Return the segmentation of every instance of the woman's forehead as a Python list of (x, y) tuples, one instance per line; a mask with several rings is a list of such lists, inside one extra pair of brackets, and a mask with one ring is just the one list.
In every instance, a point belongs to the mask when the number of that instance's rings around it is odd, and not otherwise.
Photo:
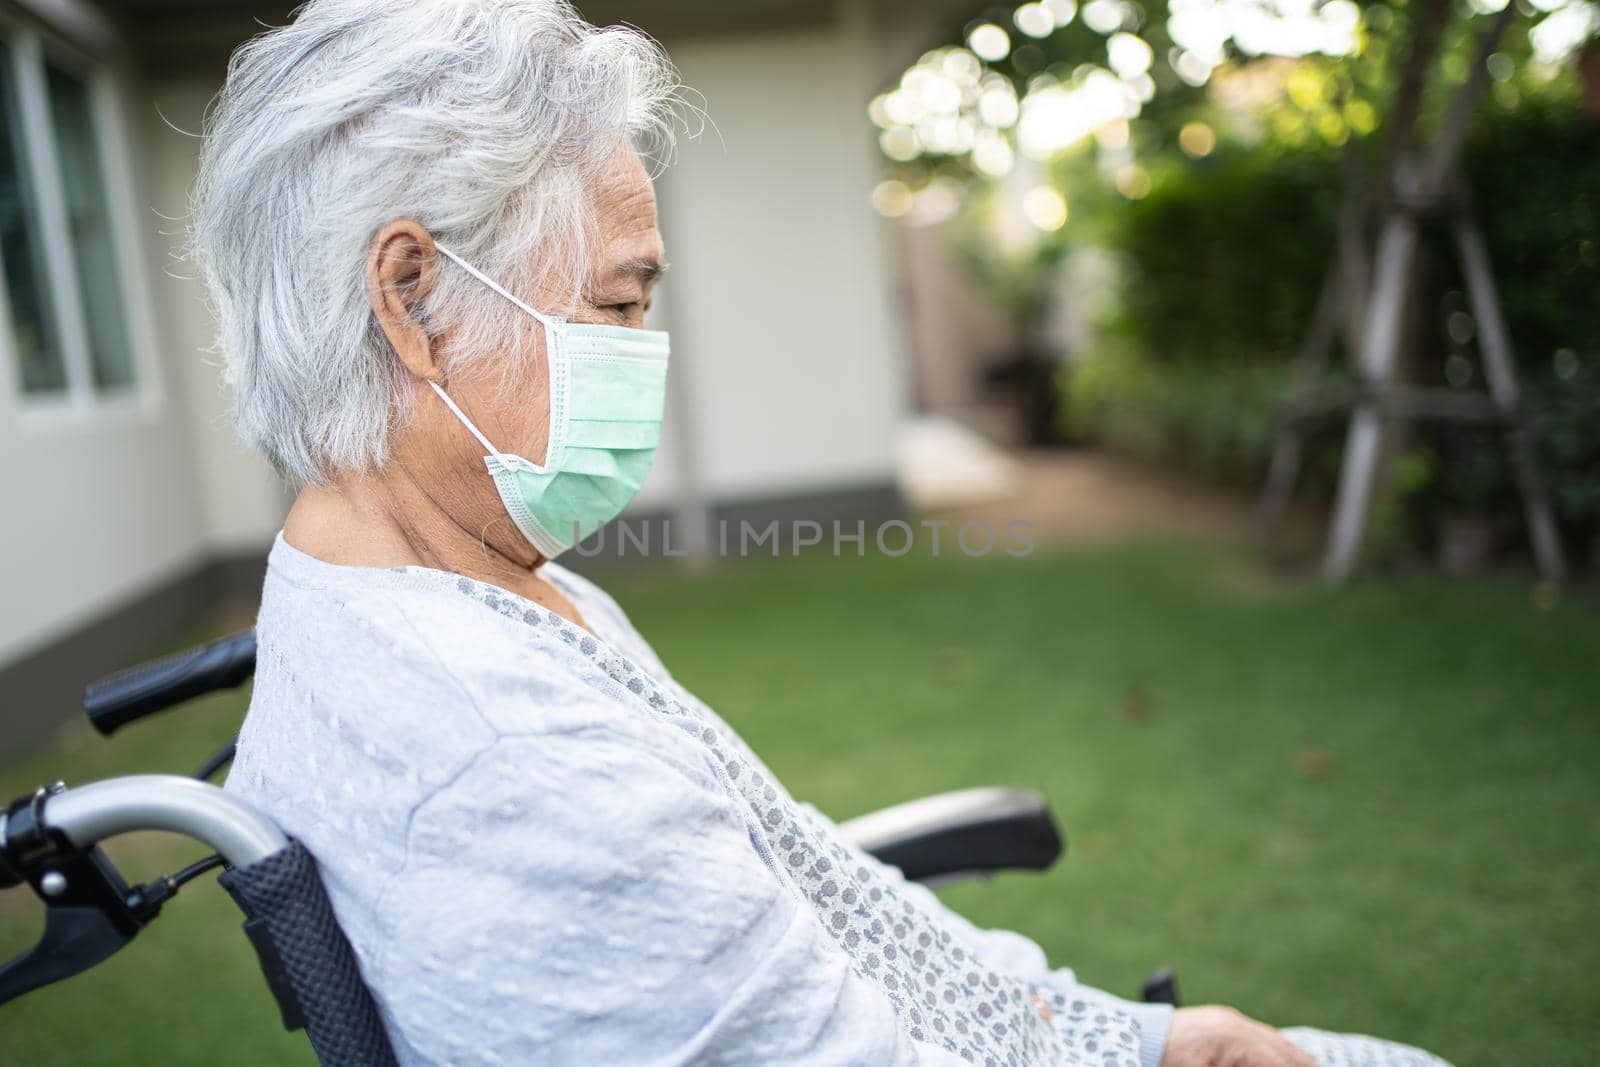
[(663, 252), (658, 226), (656, 200), (652, 183), (636, 151), (630, 148), (618, 153), (612, 165), (603, 171), (597, 183), (593, 203), (603, 242), (604, 268), (614, 268), (628, 263), (655, 264), (655, 273), (659, 273)]

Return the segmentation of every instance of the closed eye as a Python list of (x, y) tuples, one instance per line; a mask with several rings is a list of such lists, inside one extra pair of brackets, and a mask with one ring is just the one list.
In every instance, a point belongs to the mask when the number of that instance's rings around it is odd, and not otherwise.
[(603, 310), (624, 318), (641, 317), (650, 311), (652, 301), (646, 300), (642, 302), (633, 301), (603, 305)]

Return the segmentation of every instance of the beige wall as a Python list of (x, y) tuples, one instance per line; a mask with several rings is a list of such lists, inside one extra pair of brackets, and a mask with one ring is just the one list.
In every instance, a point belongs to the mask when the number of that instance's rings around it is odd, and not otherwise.
[(667, 289), (678, 387), (685, 390), (687, 425), (671, 428), (688, 440), (698, 478), (711, 498), (775, 494), (891, 480), (894, 436), (907, 405), (900, 338), (887, 274), (883, 225), (868, 203), (877, 168), (873, 140), (862, 115), (871, 90), (865, 30), (842, 25), (834, 29), (758, 37), (728, 37), (674, 45), (671, 51), (686, 83), (702, 94), (711, 125), (701, 137), (681, 145), (678, 162), (660, 181), (663, 229), (672, 266)]
[(110, 415), (84, 413), (36, 420), (21, 418), (9, 402), (0, 418), (0, 553), (4, 571), (0, 613), (0, 664), (21, 656), (182, 572), (199, 554), (202, 541), (197, 490), (189, 463), (188, 441), (181, 414), (173, 408), (171, 366), (161, 368), (166, 395), (136, 410)]
[(230, 398), (221, 380), (221, 356), (212, 350), (213, 324), (192, 264), (180, 258), (188, 191), (198, 165), (199, 139), (190, 133), (199, 130), (205, 106), (219, 85), (208, 78), (148, 84), (133, 102), (143, 156), (138, 165), (147, 182), (145, 221), (156, 265), (154, 294), (160, 320), (159, 337), (175, 378), (175, 402), (184, 412), (186, 451), (195, 478), (203, 543), (214, 553), (233, 553), (264, 548), (281, 524), (289, 499), (270, 466), (235, 436), (229, 415)]

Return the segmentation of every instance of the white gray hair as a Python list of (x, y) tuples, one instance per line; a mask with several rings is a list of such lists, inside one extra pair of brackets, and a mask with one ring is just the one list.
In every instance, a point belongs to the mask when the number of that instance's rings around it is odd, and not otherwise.
[[(191, 212), (190, 246), (210, 293), (240, 432), (294, 485), (323, 482), (339, 470), (370, 469), (384, 464), (391, 421), (401, 411), (402, 371), (370, 307), (364, 276), (370, 241), (383, 222), (413, 217), (445, 244), (516, 292), (567, 292), (576, 301), (594, 226), (589, 191), (596, 174), (630, 138), (650, 149), (669, 146), (677, 77), (658, 45), (629, 28), (592, 28), (563, 0), (312, 0), (288, 26), (269, 30), (234, 52), (224, 87), (208, 114)], [(445, 269), (418, 312), (430, 333), (451, 332), (451, 372), (530, 334), (531, 320), (462, 271)]]

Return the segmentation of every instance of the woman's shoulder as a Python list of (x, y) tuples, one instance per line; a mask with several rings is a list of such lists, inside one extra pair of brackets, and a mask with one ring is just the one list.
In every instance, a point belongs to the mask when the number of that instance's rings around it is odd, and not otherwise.
[(307, 582), (269, 569), (258, 627), (258, 673), (228, 787), (268, 811), (325, 862), (359, 882), (348, 847), (356, 841), (378, 868), (389, 868), (413, 813), (450, 790), (512, 740), (526, 744), (516, 751), (569, 760), (581, 751), (596, 783), (616, 777), (608, 768), (628, 767), (628, 752), (672, 766), (704, 789), (719, 789), (705, 749), (583, 656), (581, 630), (546, 616), (530, 624), (440, 584), (389, 571), (339, 577), (337, 582)]

